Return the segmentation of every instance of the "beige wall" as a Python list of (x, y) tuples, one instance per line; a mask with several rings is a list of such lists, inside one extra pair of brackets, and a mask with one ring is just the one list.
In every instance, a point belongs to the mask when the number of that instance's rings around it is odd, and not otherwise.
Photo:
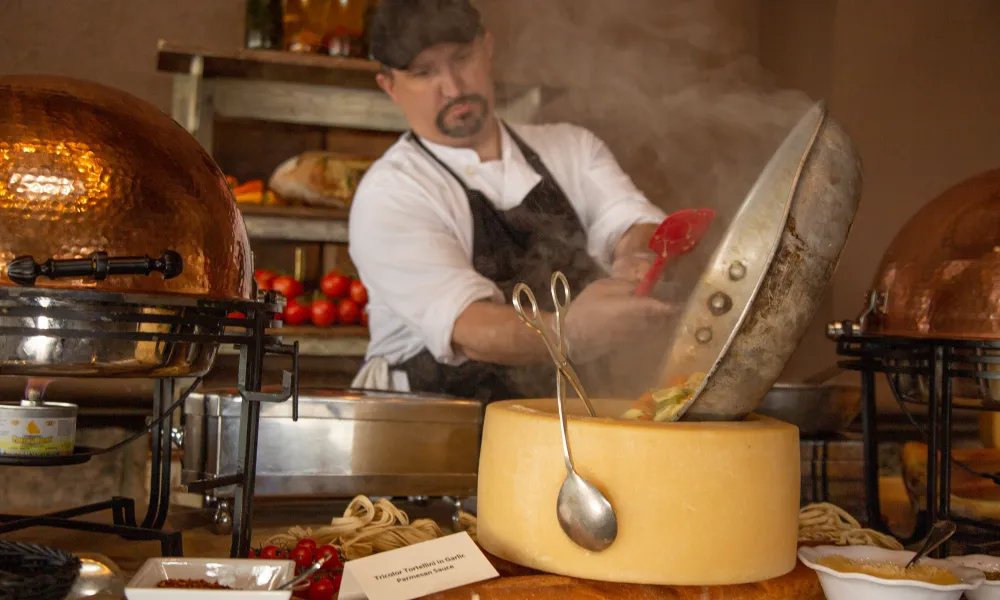
[(163, 39), (205, 47), (227, 48), (242, 45), (244, 0), (0, 0), (0, 74), (46, 73), (82, 78), (117, 87), (149, 100), (165, 111), (170, 107), (170, 77), (156, 72), (157, 39)]

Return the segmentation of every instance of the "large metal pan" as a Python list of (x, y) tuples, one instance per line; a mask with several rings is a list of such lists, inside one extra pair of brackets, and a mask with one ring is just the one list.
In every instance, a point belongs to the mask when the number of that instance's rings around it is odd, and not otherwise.
[(861, 193), (861, 163), (846, 133), (828, 115), (823, 103), (814, 105), (791, 131), (753, 186), (689, 299), (660, 373), (661, 385), (700, 372), (708, 375), (682, 411), (685, 420), (740, 420), (755, 409), (773, 385), (813, 319), (851, 229)]

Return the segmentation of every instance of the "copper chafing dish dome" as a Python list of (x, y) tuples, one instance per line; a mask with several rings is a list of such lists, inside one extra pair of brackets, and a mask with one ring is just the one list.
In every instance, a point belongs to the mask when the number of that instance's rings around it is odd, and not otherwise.
[(977, 175), (943, 192), (911, 218), (895, 238), (884, 256), (873, 283), (873, 308), (863, 328), (865, 334), (923, 338), (974, 340), (1000, 340), (1000, 168)]
[(152, 105), (123, 92), (92, 83), (57, 77), (16, 76), (0, 78), (0, 375), (131, 377), (179, 377), (205, 374), (213, 364), (219, 344), (240, 339), (225, 334), (230, 312), (265, 315), (275, 312), (271, 296), (258, 303), (252, 281), (252, 257), (245, 227), (222, 171), (189, 133)]
[(164, 294), (185, 294), (228, 299), (250, 299), (253, 261), (245, 228), (222, 172), (196, 140), (174, 121), (151, 104), (120, 91), (92, 83), (63, 78), (32, 76), (0, 77), (0, 286), (15, 285), (8, 276), (8, 264), (18, 256), (32, 256), (39, 264), (49, 259), (85, 258), (99, 250), (113, 257), (160, 257), (166, 249), (180, 254), (184, 267), (177, 277), (122, 275), (99, 280), (87, 278), (50, 279), (40, 276), (33, 285), (39, 287)]

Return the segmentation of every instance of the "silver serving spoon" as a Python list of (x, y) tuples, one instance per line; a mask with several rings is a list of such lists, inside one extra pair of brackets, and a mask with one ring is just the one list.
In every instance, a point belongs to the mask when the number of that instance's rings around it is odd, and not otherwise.
[(905, 566), (907, 569), (915, 564), (953, 536), (957, 529), (956, 523), (949, 521), (940, 521), (934, 524), (921, 547)]
[(298, 576), (281, 585), (276, 588), (279, 591), (291, 589), (306, 580), (321, 569), (327, 560), (327, 557), (322, 557), (315, 562)]
[[(556, 392), (561, 431), (562, 447), (567, 474), (557, 498), (557, 519), (562, 529), (573, 542), (585, 549), (598, 552), (607, 548), (616, 540), (618, 528), (616, 515), (610, 502), (598, 488), (581, 477), (575, 470), (568, 442), (567, 419), (565, 413), (565, 395), (564, 374), (585, 401), (592, 415), (593, 410), (582, 391), (582, 387), (564, 355), (563, 321), (570, 302), (570, 292), (567, 280), (560, 271), (552, 275), (551, 291), (556, 313), (556, 330), (557, 342), (553, 342), (545, 330), (534, 295), (525, 284), (518, 284), (514, 291), (513, 303), (519, 316), (542, 337), (557, 366)], [(524, 311), (520, 298), (523, 293), (529, 301), (530, 313)], [(560, 286), (564, 300), (560, 300)]]

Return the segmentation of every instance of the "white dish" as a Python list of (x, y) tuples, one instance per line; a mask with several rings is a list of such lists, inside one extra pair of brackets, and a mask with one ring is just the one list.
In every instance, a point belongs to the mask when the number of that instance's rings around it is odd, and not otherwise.
[(860, 573), (843, 573), (818, 564), (819, 559), (835, 554), (849, 559), (905, 565), (915, 554), (911, 551), (894, 551), (871, 546), (818, 546), (799, 548), (798, 555), (801, 561), (816, 572), (827, 600), (959, 600), (962, 594), (979, 587), (985, 579), (981, 571), (963, 566), (947, 560), (925, 559), (921, 562), (948, 570), (960, 580), (959, 584), (943, 586), (916, 581), (883, 579)]
[[(149, 558), (124, 589), (127, 600), (165, 600), (174, 598), (188, 600), (290, 600), (292, 591), (279, 591), (274, 589), (294, 577), (295, 562), (286, 560), (184, 558), (164, 558)], [(231, 590), (156, 588), (159, 582), (171, 579), (199, 579), (235, 588)]]
[[(970, 555), (966, 556), (949, 557), (949, 560), (963, 566), (976, 569), (982, 571), (1000, 571), (1000, 557), (989, 556), (985, 555)], [(966, 596), (971, 600), (1000, 600), (1000, 580), (990, 580), (986, 579), (980, 587), (966, 592)]]

